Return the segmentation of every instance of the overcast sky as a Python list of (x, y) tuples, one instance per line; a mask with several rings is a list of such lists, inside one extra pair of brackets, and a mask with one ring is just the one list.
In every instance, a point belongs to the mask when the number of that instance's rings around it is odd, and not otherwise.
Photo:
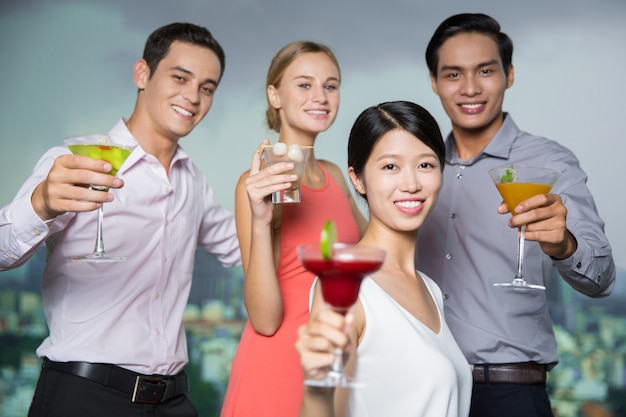
[(239, 174), (247, 169), (252, 152), (264, 137), (276, 138), (262, 125), (265, 108), (264, 79), (270, 59), (283, 44), (303, 38), (327, 43), (336, 53), (342, 66), (342, 105), (335, 126), (318, 138), (316, 155), (344, 166), (348, 131), (357, 115), (368, 106), (387, 100), (404, 99), (418, 102), (433, 112), (446, 135), (450, 126), (436, 96), (432, 93), (423, 56), (426, 43), (439, 22), (451, 14), (462, 12), (484, 12), (498, 19), (514, 42), (515, 85), (506, 93), (505, 106), (522, 129), (559, 141), (578, 155), (605, 224), (618, 266), (626, 267), (626, 228), (621, 217), (626, 201), (621, 171), (626, 161), (626, 141), (621, 130), (626, 84), (623, 72), (626, 67), (626, 0), (525, 0), (517, 2), (494, 0), (436, 1), (414, 0), (320, 0), (312, 3), (295, 0), (190, 0), (180, 1), (148, 0), (68, 1), (26, 0), (0, 3), (0, 89), (2, 96), (0, 129), (5, 150), (0, 153), (0, 173), (4, 179), (0, 192), (0, 206), (8, 203), (43, 152), (69, 135), (106, 132), (119, 117), (131, 114), (137, 92), (132, 81), (132, 65), (141, 55), (145, 39), (153, 29), (173, 21), (188, 21), (208, 27), (226, 50), (226, 71), (210, 113), (198, 128), (181, 143), (214, 186), (218, 200), (228, 208), (233, 209), (233, 190)]

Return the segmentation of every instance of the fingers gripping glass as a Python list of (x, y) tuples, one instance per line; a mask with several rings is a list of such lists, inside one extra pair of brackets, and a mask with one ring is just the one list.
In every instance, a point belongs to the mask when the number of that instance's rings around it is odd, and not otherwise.
[(302, 176), (309, 152), (313, 146), (301, 146), (294, 144), (288, 146), (284, 143), (280, 142), (274, 145), (268, 145), (264, 147), (262, 157), (267, 167), (280, 162), (292, 162), (295, 167), (291, 170), (284, 173), (297, 175), (297, 180), (292, 183), (291, 187), (287, 190), (283, 190), (272, 193), (272, 203), (301, 203), (300, 190)]

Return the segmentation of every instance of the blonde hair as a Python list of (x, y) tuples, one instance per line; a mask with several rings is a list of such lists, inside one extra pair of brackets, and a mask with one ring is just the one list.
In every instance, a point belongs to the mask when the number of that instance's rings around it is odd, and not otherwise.
[[(273, 58), (269, 67), (266, 80), (266, 90), (271, 85), (279, 89), (284, 74), (293, 61), (302, 55), (309, 53), (323, 53), (327, 55), (335, 65), (340, 73), (340, 69), (338, 61), (331, 49), (327, 46), (322, 44), (310, 41), (295, 41), (284, 46)], [(281, 125), (279, 111), (272, 106), (268, 99), (268, 107), (266, 111), (266, 123), (269, 128), (280, 133)]]

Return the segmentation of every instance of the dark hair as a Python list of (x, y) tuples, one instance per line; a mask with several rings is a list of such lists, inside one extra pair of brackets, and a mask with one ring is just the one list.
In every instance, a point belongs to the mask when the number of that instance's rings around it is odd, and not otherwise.
[[(331, 49), (327, 46), (322, 44), (310, 41), (296, 41), (288, 44), (279, 50), (272, 60), (267, 73), (266, 82), (266, 88), (271, 85), (279, 89), (284, 74), (291, 63), (301, 56), (308, 53), (322, 53), (328, 56), (335, 65), (340, 75), (340, 69), (338, 61)], [(281, 121), (279, 115), (279, 111), (270, 104), (268, 99), (268, 107), (266, 111), (266, 122), (268, 127), (276, 132), (280, 132), (281, 126)]]
[[(390, 131), (398, 129), (404, 130), (413, 135), (434, 151), (440, 162), (440, 169), (443, 170), (445, 158), (445, 147), (439, 126), (434, 118), (427, 110), (415, 103), (406, 101), (389, 101), (367, 108), (357, 118), (350, 132), (348, 144), (348, 166), (353, 168), (355, 175), (361, 175), (375, 145), (381, 137)], [(366, 195), (361, 195), (366, 199)]]
[(142, 58), (146, 61), (150, 69), (150, 78), (154, 74), (160, 61), (168, 54), (170, 47), (173, 42), (178, 41), (207, 48), (215, 53), (219, 60), (221, 69), (220, 72), (220, 80), (224, 72), (225, 66), (225, 55), (223, 49), (207, 28), (189, 23), (172, 23), (155, 30), (148, 38), (145, 45)]
[(425, 56), (428, 67), (431, 74), (436, 77), (439, 58), (439, 50), (444, 43), (450, 38), (457, 35), (467, 33), (475, 33), (487, 35), (493, 39), (497, 45), (505, 74), (507, 74), (512, 63), (513, 47), (513, 42), (505, 33), (501, 32), (500, 24), (494, 19), (487, 15), (479, 13), (465, 13), (451, 16), (441, 23), (434, 33), (427, 47)]

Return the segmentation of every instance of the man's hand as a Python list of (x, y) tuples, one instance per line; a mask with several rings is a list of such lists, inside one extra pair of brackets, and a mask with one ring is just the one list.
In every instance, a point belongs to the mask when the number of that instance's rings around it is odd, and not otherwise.
[(57, 157), (45, 180), (36, 187), (31, 197), (31, 203), (36, 213), (42, 220), (46, 221), (66, 212), (80, 212), (89, 211), (99, 208), (102, 203), (112, 201), (114, 197), (110, 192), (93, 190), (89, 188), (90, 184), (111, 188), (121, 188), (124, 180), (108, 174), (112, 168), (109, 162), (78, 155), (62, 155)]
[[(544, 253), (556, 259), (566, 259), (574, 253), (577, 247), (575, 239), (567, 229), (566, 219), (567, 215), (567, 209), (563, 204), (560, 195), (548, 193), (536, 195), (520, 203), (515, 209), (516, 215), (509, 220), (509, 226), (515, 228), (526, 225), (525, 239), (531, 241), (538, 241)], [(498, 207), (498, 212), (502, 214), (510, 212), (504, 203)]]

